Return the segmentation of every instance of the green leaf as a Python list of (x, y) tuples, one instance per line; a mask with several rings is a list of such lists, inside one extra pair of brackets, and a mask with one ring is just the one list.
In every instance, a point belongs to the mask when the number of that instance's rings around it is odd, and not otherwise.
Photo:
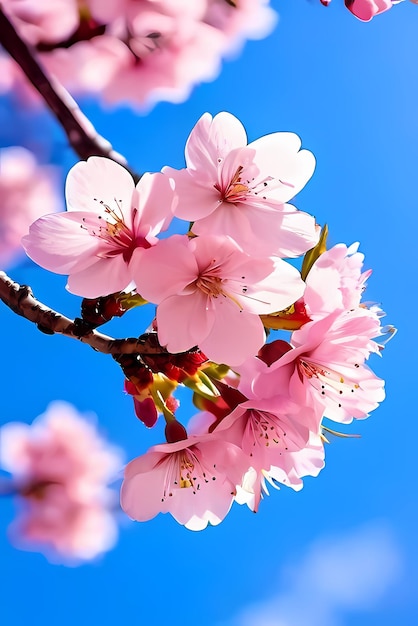
[(321, 231), (320, 237), (318, 242), (315, 247), (307, 251), (304, 257), (303, 264), (302, 262), (301, 276), (304, 281), (306, 278), (313, 265), (316, 261), (326, 250), (326, 244), (328, 233), (328, 228), (326, 224), (325, 224)]

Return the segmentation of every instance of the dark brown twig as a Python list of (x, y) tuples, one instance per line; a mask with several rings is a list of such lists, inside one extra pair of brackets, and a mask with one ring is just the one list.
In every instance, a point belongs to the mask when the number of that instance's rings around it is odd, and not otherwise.
[(64, 130), (72, 147), (79, 157), (84, 160), (91, 156), (101, 156), (109, 158), (122, 165), (130, 172), (136, 183), (141, 177), (129, 169), (123, 156), (114, 151), (110, 143), (98, 134), (90, 122), (83, 114), (74, 100), (61, 84), (47, 76), (37, 61), (33, 53), (19, 35), (13, 25), (3, 11), (0, 3), (0, 43), (18, 64), (28, 79), (40, 94)]
[(35, 298), (30, 287), (20, 285), (9, 278), (4, 272), (0, 271), (0, 299), (15, 313), (36, 324), (41, 331), (47, 334), (61, 334), (78, 340), (89, 345), (96, 351), (114, 356), (125, 354), (158, 354), (167, 353), (164, 349), (147, 341), (146, 336), (138, 338), (115, 339), (77, 323), (77, 320), (72, 320), (46, 306)]

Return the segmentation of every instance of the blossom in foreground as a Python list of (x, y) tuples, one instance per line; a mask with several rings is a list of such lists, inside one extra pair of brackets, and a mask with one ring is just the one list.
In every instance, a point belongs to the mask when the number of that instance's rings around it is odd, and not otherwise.
[(351, 422), (353, 418), (365, 418), (384, 398), (384, 381), (377, 377), (364, 363), (372, 352), (379, 353), (380, 347), (374, 339), (382, 334), (380, 322), (380, 311), (359, 308), (353, 311), (335, 311), (324, 318), (307, 323), (292, 334), (292, 347), (268, 366), (259, 361), (255, 367), (258, 371), (251, 386), (255, 394), (261, 397), (273, 396), (279, 388), (283, 394), (288, 393), (291, 399), (302, 406), (310, 406), (321, 412), (328, 418), (338, 422)]
[(217, 525), (225, 518), (232, 504), (236, 491), (236, 485), (240, 484), (247, 467), (247, 462), (241, 450), (233, 444), (216, 440), (211, 436), (191, 437), (176, 442), (154, 446), (146, 454), (131, 461), (126, 467), (121, 492), (121, 506), (130, 517), (138, 521), (146, 521), (154, 517), (160, 512), (165, 513), (169, 512), (182, 525), (191, 530), (203, 530), (208, 524)]
[(146, 258), (141, 258), (135, 251), (132, 261), (133, 277), (139, 292), (147, 301), (158, 304), (157, 315), (158, 337), (161, 345), (166, 347), (169, 352), (183, 352), (197, 346), (210, 359), (216, 362), (237, 365), (256, 353), (265, 341), (265, 332), (259, 314), (280, 310), (290, 305), (303, 294), (304, 284), (297, 269), (280, 259), (257, 259), (246, 255), (231, 238), (219, 236), (203, 236), (190, 239), (186, 236), (176, 235), (160, 242), (148, 251)]
[[(320, 464), (317, 463), (319, 452), (321, 463), (323, 459), (322, 445), (315, 448), (311, 445), (312, 438), (318, 439), (322, 413), (316, 413), (311, 407), (298, 405), (287, 397), (277, 395), (267, 398), (252, 398), (240, 404), (215, 427), (213, 435), (236, 445), (241, 448), (247, 459), (249, 471), (240, 486), (238, 499), (240, 503), (246, 502), (253, 510), (257, 510), (261, 499), (266, 477), (270, 476), (281, 483), (301, 488), (301, 477), (313, 473)], [(252, 494), (249, 499), (244, 498), (244, 492)], [(300, 456), (305, 460), (304, 465), (298, 460)], [(314, 469), (308, 470), (308, 465)]]
[(15, 261), (24, 253), (21, 243), (22, 236), (26, 234), (31, 223), (45, 213), (58, 211), (63, 207), (58, 191), (58, 177), (56, 168), (38, 164), (33, 154), (21, 146), (0, 149), (0, 195), (1, 199), (0, 214), (0, 265), (5, 267)]
[(306, 150), (300, 150), (301, 142), (296, 134), (285, 132), (267, 135), (247, 145), (246, 131), (240, 121), (229, 113), (221, 112), (213, 118), (208, 112), (203, 115), (193, 129), (187, 141), (185, 153), (187, 167), (181, 170), (165, 167), (162, 172), (174, 179), (179, 199), (176, 214), (180, 218), (194, 222), (193, 231), (196, 235), (221, 233), (232, 237), (248, 253), (262, 256), (273, 254), (283, 257), (299, 256), (315, 245), (318, 239), (314, 218), (286, 203), (300, 191), (313, 174), (315, 163), (313, 154)]
[(89, 560), (114, 546), (117, 534), (116, 522), (110, 511), (113, 502), (107, 484), (114, 479), (121, 465), (119, 455), (100, 438), (94, 425), (86, 420), (69, 404), (55, 401), (31, 426), (21, 423), (9, 423), (2, 427), (0, 442), (0, 466), (11, 474), (18, 494), (20, 509), (17, 519), (11, 527), (13, 540), (20, 547), (44, 551), (54, 560), (69, 561)]
[(156, 235), (167, 227), (173, 215), (175, 196), (170, 182), (161, 174), (145, 174), (136, 186), (130, 173), (123, 167), (110, 159), (99, 157), (91, 157), (85, 162), (79, 162), (69, 172), (66, 185), (67, 212), (56, 215), (47, 215), (37, 220), (30, 228), (29, 235), (23, 238), (22, 243), (29, 257), (44, 268), (59, 274), (69, 274), (67, 287), (70, 292), (88, 298), (93, 298), (124, 290), (132, 281), (130, 266), (132, 254), (136, 249), (138, 258), (157, 242)]
[(252, 510), (257, 513), (260, 501), (265, 494), (269, 495), (268, 484), (278, 489), (280, 485), (287, 486), (298, 492), (303, 486), (303, 479), (309, 476), (316, 477), (325, 465), (325, 453), (323, 441), (320, 434), (310, 432), (309, 440), (304, 447), (299, 450), (283, 452), (279, 465), (270, 467), (268, 471), (264, 470), (258, 471), (251, 467), (245, 475), (241, 485), (237, 486), (237, 494), (234, 500), (240, 504), (246, 504)]
[(362, 272), (364, 255), (358, 252), (358, 242), (348, 247), (344, 244), (337, 244), (320, 255), (311, 268), (306, 278), (306, 287), (303, 298), (304, 303), (311, 318), (320, 318), (338, 309), (348, 311), (359, 307), (366, 282), (371, 274), (371, 270)]

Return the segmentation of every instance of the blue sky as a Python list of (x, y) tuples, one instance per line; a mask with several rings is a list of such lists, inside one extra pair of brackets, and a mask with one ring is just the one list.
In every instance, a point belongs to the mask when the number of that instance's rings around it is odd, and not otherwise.
[[(407, 1), (365, 25), (357, 20), (336, 0), (326, 9), (314, 0), (279, 0), (273, 4), (281, 16), (275, 32), (264, 41), (248, 43), (240, 57), (227, 61), (217, 81), (199, 86), (184, 104), (162, 103), (146, 114), (123, 108), (104, 111), (92, 100), (79, 103), (98, 129), (140, 171), (158, 171), (163, 165), (182, 167), (185, 139), (202, 112), (230, 111), (244, 122), (250, 141), (271, 131), (295, 131), (317, 158), (316, 173), (294, 203), (330, 227), (329, 243), (360, 241), (366, 268), (374, 268), (364, 299), (380, 303), (399, 332), (380, 358), (371, 358), (370, 366), (386, 381), (387, 400), (366, 420), (345, 429), (362, 435), (360, 439), (333, 439), (327, 449), (326, 466), (317, 479), (307, 479), (301, 492), (282, 489), (264, 500), (257, 515), (237, 504), (221, 525), (196, 534), (183, 528), (166, 515), (144, 524), (122, 520), (118, 547), (94, 563), (75, 568), (52, 565), (40, 554), (20, 552), (8, 545), (5, 530), (14, 513), (12, 502), (0, 501), (0, 613), (2, 626), (22, 626), (28, 623), (65, 626), (117, 623), (217, 626), (411, 626), (418, 623), (418, 545), (416, 534), (418, 515), (415, 463), (418, 436), (414, 345), (410, 333), (416, 316), (416, 272), (418, 133), (418, 37), (418, 8)], [(131, 400), (122, 393), (122, 374), (111, 359), (67, 338), (45, 336), (2, 306), (0, 310), (2, 377), (0, 421), (19, 420), (30, 422), (55, 398), (72, 402), (79, 410), (96, 412), (105, 436), (124, 449), (128, 461), (158, 441), (162, 431), (146, 431), (132, 414)], [(26, 263), (9, 271), (16, 281), (31, 284), (38, 298), (71, 316), (78, 314), (79, 299), (64, 291), (65, 280)], [(37, 143), (42, 143), (40, 128), (55, 141), (51, 157), (67, 171), (76, 160), (54, 123), (47, 116), (38, 123)], [(151, 315), (135, 311), (108, 327), (117, 336), (142, 332)], [(6, 101), (0, 102), (1, 144), (29, 140), (27, 135), (16, 138), (8, 129), (15, 115)], [(180, 417), (186, 422), (194, 411), (183, 393)]]

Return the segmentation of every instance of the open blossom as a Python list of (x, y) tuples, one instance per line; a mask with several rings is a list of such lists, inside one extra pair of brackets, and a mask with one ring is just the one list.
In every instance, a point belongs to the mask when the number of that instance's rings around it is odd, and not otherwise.
[[(292, 486), (301, 484), (301, 476), (306, 475), (298, 472), (295, 465), (296, 461), (291, 454), (301, 452), (305, 458), (310, 459), (312, 450), (307, 453), (302, 452), (307, 447), (312, 436), (318, 437), (322, 413), (317, 413), (310, 407), (297, 404), (285, 396), (276, 395), (268, 398), (252, 398), (240, 404), (228, 415), (219, 424), (213, 431), (213, 435), (230, 442), (241, 448), (246, 456), (249, 468), (253, 470), (244, 480), (241, 486), (239, 501), (243, 502), (244, 490), (254, 495), (249, 500), (245, 500), (253, 510), (257, 510), (262, 494), (265, 477), (270, 474), (282, 483)], [(251, 489), (248, 489), (248, 481), (251, 475)], [(318, 447), (313, 457), (316, 461), (317, 450), (322, 451)]]
[(56, 167), (39, 165), (32, 153), (21, 147), (8, 147), (0, 150), (0, 195), (1, 199), (0, 212), (0, 264), (4, 267), (11, 263), (24, 253), (21, 243), (22, 236), (26, 234), (31, 223), (45, 213), (58, 211), (63, 207), (58, 192), (58, 179)]
[(157, 241), (156, 235), (167, 227), (173, 215), (175, 196), (169, 181), (161, 174), (145, 174), (136, 186), (131, 175), (127, 170), (110, 159), (99, 157), (91, 157), (85, 162), (79, 162), (69, 172), (66, 185), (67, 212), (56, 215), (47, 215), (37, 220), (30, 228), (29, 235), (23, 238), (22, 243), (28, 255), (37, 263), (46, 269), (61, 274), (69, 274), (68, 289), (73, 293), (88, 298), (93, 298), (124, 290), (132, 281), (130, 265), (133, 252), (137, 250), (137, 259), (142, 257)]
[[(379, 353), (379, 345), (373, 339), (381, 334), (380, 311), (359, 308), (349, 312), (338, 310), (321, 319), (307, 323), (292, 334), (292, 348), (283, 354), (280, 346), (281, 356), (268, 366), (259, 361), (255, 367), (258, 373), (253, 379), (252, 388), (255, 395), (265, 397), (276, 395), (278, 388), (282, 394), (288, 393), (291, 399), (302, 406), (309, 406), (323, 412), (324, 416), (338, 422), (351, 422), (353, 418), (365, 418), (384, 398), (384, 381), (380, 379), (364, 364), (371, 352)], [(251, 371), (250, 364), (246, 364), (246, 374)]]
[(236, 365), (255, 354), (265, 341), (265, 332), (259, 314), (280, 310), (291, 304), (303, 294), (304, 284), (297, 270), (281, 259), (256, 259), (246, 255), (230, 237), (204, 236), (191, 239), (185, 236), (176, 235), (160, 242), (148, 251), (146, 258), (141, 258), (135, 251), (132, 261), (133, 276), (139, 293), (147, 300), (158, 305), (157, 312), (158, 337), (161, 345), (165, 346), (169, 352), (183, 352), (197, 345), (208, 358), (220, 363)]
[(192, 530), (203, 530), (208, 524), (217, 525), (225, 518), (232, 504), (236, 491), (236, 485), (241, 483), (244, 473), (247, 469), (246, 459), (239, 448), (230, 443), (216, 440), (212, 436), (190, 437), (181, 441), (154, 446), (146, 454), (131, 461), (126, 467), (124, 480), (121, 491), (121, 506), (130, 517), (138, 521), (146, 521), (156, 516), (159, 512), (170, 513), (181, 524)]
[(247, 145), (246, 131), (240, 121), (231, 114), (224, 112), (213, 117), (208, 113), (203, 115), (193, 129), (187, 141), (185, 153), (187, 167), (179, 171), (167, 166), (163, 169), (164, 173), (174, 179), (179, 199), (176, 215), (183, 219), (194, 222), (192, 231), (196, 234), (223, 234), (231, 236), (245, 251), (255, 255), (275, 254), (282, 257), (294, 257), (304, 253), (316, 244), (318, 237), (313, 217), (285, 204), (302, 189), (313, 173), (315, 160), (311, 152), (300, 149), (301, 143), (297, 135), (285, 132), (267, 135)]
[(298, 491), (303, 487), (303, 478), (309, 476), (316, 477), (324, 466), (325, 451), (321, 435), (310, 431), (309, 440), (304, 447), (299, 450), (283, 452), (278, 466), (271, 466), (269, 470), (256, 471), (252, 466), (245, 475), (241, 485), (237, 486), (237, 494), (234, 500), (240, 504), (246, 504), (252, 510), (257, 512), (260, 501), (268, 492), (268, 483), (277, 489), (279, 483)]
[(111, 492), (106, 485), (114, 478), (121, 465), (120, 456), (99, 437), (93, 424), (87, 421), (69, 404), (55, 401), (31, 426), (21, 423), (9, 423), (2, 427), (0, 441), (0, 466), (12, 474), (19, 496), (20, 512), (11, 529), (17, 546), (50, 551), (51, 559), (76, 560), (91, 559), (112, 547), (115, 542), (117, 532), (116, 523), (109, 509), (112, 505)]

